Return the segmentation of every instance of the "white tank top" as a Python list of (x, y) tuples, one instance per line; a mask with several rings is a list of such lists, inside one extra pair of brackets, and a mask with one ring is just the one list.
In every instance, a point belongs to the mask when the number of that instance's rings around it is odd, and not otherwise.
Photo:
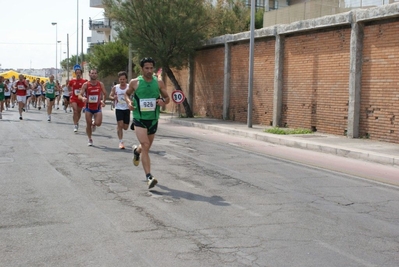
[(125, 93), (128, 88), (128, 86), (127, 84), (125, 89), (121, 89), (120, 86), (120, 84), (116, 84), (118, 85), (115, 85), (115, 109), (124, 110), (125, 110), (129, 109), (127, 104), (125, 100)]
[(42, 93), (42, 89), (41, 85), (38, 85), (37, 87), (37, 91), (35, 93), (36, 95), (40, 95)]
[(69, 92), (68, 86), (64, 86), (62, 89), (63, 91), (63, 96), (69, 96), (70, 95)]
[(6, 85), (8, 89), (8, 92), (5, 91), (4, 94), (6, 96), (11, 96), (12, 84), (10, 83), (7, 85)]
[(29, 86), (27, 90), (26, 89), (26, 94), (27, 96), (31, 96), (31, 90), (32, 92), (31, 87), (31, 86), (29, 83)]

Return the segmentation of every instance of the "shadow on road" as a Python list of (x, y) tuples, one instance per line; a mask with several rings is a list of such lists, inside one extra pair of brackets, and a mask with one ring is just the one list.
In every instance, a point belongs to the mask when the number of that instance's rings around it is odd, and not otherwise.
[(169, 196), (175, 199), (178, 199), (183, 198), (188, 200), (197, 201), (207, 202), (213, 205), (222, 206), (230, 206), (230, 204), (225, 202), (225, 201), (222, 197), (218, 196), (212, 196), (210, 197), (204, 196), (197, 194), (179, 190), (169, 188), (165, 186), (161, 185), (156, 185), (161, 189), (166, 191), (162, 192), (154, 190), (150, 190), (153, 194), (158, 195), (164, 195)]

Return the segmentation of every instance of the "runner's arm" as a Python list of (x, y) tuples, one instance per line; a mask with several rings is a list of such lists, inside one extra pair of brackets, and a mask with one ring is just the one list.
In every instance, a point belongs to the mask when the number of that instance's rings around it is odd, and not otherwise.
[(83, 96), (85, 95), (84, 94), (86, 90), (87, 86), (87, 82), (83, 84), (80, 90), (80, 92), (78, 96), (78, 99), (84, 102), (86, 102), (87, 98)]
[(102, 91), (102, 96), (103, 100), (101, 101), (102, 103), (102, 107), (105, 107), (105, 102), (107, 97), (107, 93), (104, 85), (101, 81), (100, 83)]
[(70, 82), (66, 85), (68, 89), (68, 92), (71, 93), (72, 91), (71, 81), (68, 81)]
[(128, 105), (129, 109), (132, 110), (133, 110), (133, 107), (131, 99), (131, 95), (134, 94), (136, 87), (137, 89), (138, 84), (138, 80), (137, 79), (133, 79), (129, 82), (129, 86), (125, 93), (125, 100)]
[(111, 100), (115, 100), (115, 96), (114, 98), (116, 88), (117, 87), (113, 86), (110, 93), (109, 97)]
[(157, 100), (157, 105), (162, 106), (164, 106), (170, 102), (170, 99), (166, 90), (166, 87), (163, 81), (159, 80), (158, 83), (160, 91), (162, 98), (158, 99)]

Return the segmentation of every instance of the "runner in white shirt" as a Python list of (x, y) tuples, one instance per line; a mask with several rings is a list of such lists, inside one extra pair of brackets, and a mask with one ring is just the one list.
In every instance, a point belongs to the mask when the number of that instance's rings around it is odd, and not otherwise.
[(68, 87), (69, 81), (68, 79), (67, 79), (65, 84), (62, 87), (63, 102), (64, 108), (63, 108), (66, 114), (67, 113), (68, 105), (69, 107), (70, 112), (72, 111), (70, 105), (70, 96), (72, 92), (71, 93)]
[(7, 86), (8, 90), (7, 92), (6, 90), (4, 94), (5, 98), (5, 103), (6, 108), (7, 112), (9, 107), (10, 109), (10, 103), (12, 87), (12, 83), (7, 79), (5, 81), (5, 85)]
[(127, 74), (124, 70), (118, 73), (119, 80), (119, 84), (116, 84), (111, 90), (109, 97), (115, 104), (115, 111), (117, 123), (117, 133), (119, 140), (119, 149), (125, 149), (123, 138), (123, 130), (127, 130), (129, 126), (130, 120), (130, 111), (125, 99), (125, 93), (128, 88), (127, 79)]
[(40, 81), (40, 79), (38, 78), (36, 79), (35, 88), (35, 97), (36, 99), (34, 107), (36, 108), (37, 106), (38, 110), (41, 110), (41, 106), (42, 98), (41, 99), (42, 91), (42, 87)]
[(30, 109), (30, 105), (32, 100), (31, 94), (32, 96), (32, 84), (27, 78), (26, 81), (28, 85), (28, 89), (26, 91), (26, 112)]
[(11, 81), (10, 79), (10, 83), (12, 87), (11, 94), (12, 92), (11, 97), (11, 103), (13, 109), (16, 102), (16, 86), (15, 88), (16, 84), (17, 80), (16, 80), (15, 76), (12, 76)]
[(55, 105), (56, 105), (56, 109), (59, 110), (60, 95), (61, 87), (61, 86), (58, 80), (56, 80), (56, 83), (59, 89), (60, 90), (56, 90), (55, 94), (56, 98)]

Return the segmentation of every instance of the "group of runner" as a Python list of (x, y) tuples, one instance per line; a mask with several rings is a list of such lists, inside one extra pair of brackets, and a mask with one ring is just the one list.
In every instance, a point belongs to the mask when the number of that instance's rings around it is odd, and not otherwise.
[[(133, 145), (133, 165), (138, 166), (141, 160), (149, 189), (154, 187), (158, 182), (151, 173), (149, 152), (157, 131), (160, 108), (168, 104), (170, 100), (163, 81), (154, 76), (155, 61), (149, 57), (140, 60), (142, 75), (128, 82), (128, 76), (126, 72), (122, 71), (118, 73), (119, 82), (113, 86), (108, 97), (114, 102), (117, 124), (116, 128), (120, 149), (125, 149), (123, 138), (123, 131), (128, 129), (130, 122), (130, 112), (133, 112), (133, 121), (130, 128), (135, 130), (139, 145)], [(74, 133), (78, 132), (80, 119), (83, 111), (85, 113), (86, 129), (88, 140), (88, 146), (93, 146), (92, 134), (102, 123), (102, 109), (105, 105), (107, 94), (103, 83), (99, 81), (96, 69), (91, 69), (89, 73), (90, 80), (83, 79), (81, 68), (75, 69), (76, 77), (62, 86), (55, 82), (53, 74), (49, 77), (49, 81), (42, 83), (38, 80), (33, 86), (21, 74), (18, 81), (10, 81), (11, 86), (4, 82), (4, 78), (0, 76), (0, 119), (3, 105), (8, 107), (5, 93), (11, 97), (10, 92), (15, 93), (19, 109), (20, 120), (22, 120), (22, 113), (25, 109), (28, 97), (26, 92), (30, 89), (35, 92), (39, 90), (44, 91), (45, 103), (47, 107), (48, 121), (51, 121), (52, 109), (57, 97), (56, 92), (63, 95), (64, 109), (66, 113), (69, 104), (73, 111)], [(37, 97), (34, 106), (40, 107)], [(11, 100), (8, 104), (15, 103)]]
[[(133, 120), (131, 129), (135, 131), (139, 144), (132, 147), (133, 151), (133, 165), (138, 166), (141, 159), (147, 183), (149, 188), (153, 188), (158, 182), (156, 178), (151, 174), (151, 168), (149, 152), (157, 131), (160, 108), (168, 104), (170, 100), (163, 82), (153, 75), (155, 66), (155, 62), (152, 58), (148, 57), (140, 60), (140, 64), (143, 74), (128, 83), (128, 76), (126, 72), (122, 71), (118, 73), (118, 77), (119, 83), (114, 84), (108, 97), (113, 101), (115, 108), (115, 114), (117, 122), (117, 134), (119, 141), (119, 149), (125, 149), (123, 138), (123, 131), (129, 129), (130, 119), (131, 110), (133, 114)], [(88, 146), (93, 146), (92, 134), (102, 123), (102, 109), (105, 105), (107, 94), (103, 83), (98, 80), (97, 69), (90, 70), (89, 74), (90, 80), (88, 81), (82, 78), (82, 71), (78, 69), (74, 71), (77, 77), (69, 82), (69, 89), (71, 92), (70, 102), (74, 112), (73, 114), (74, 132), (78, 132), (80, 116), (84, 107), (86, 126), (86, 132), (88, 139)]]
[[(33, 81), (26, 79), (24, 75), (20, 74), (17, 81), (13, 75), (11, 79), (4, 79), (4, 77), (0, 76), (0, 119), (2, 119), (2, 114), (5, 108), (6, 111), (17, 106), (19, 113), (19, 119), (23, 120), (22, 114), (33, 108), (40, 110), (42, 106), (47, 109), (48, 121), (51, 121), (51, 116), (53, 108), (59, 109), (59, 105), (61, 92), (61, 87), (59, 82), (54, 80), (54, 76), (50, 74), (49, 80), (46, 82), (38, 78)], [(64, 109), (66, 113), (68, 106), (64, 101)]]

